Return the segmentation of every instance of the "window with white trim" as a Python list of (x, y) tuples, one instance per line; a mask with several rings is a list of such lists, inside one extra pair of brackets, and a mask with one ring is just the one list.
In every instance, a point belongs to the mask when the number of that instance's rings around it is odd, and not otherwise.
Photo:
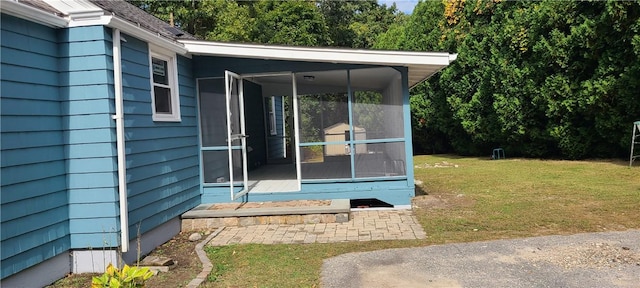
[(275, 114), (275, 97), (271, 96), (269, 100), (269, 121), (270, 135), (273, 135), (271, 136), (277, 135), (276, 112)]
[(153, 121), (171, 121), (176, 122), (181, 120), (180, 115), (179, 93), (177, 85), (177, 64), (175, 54), (172, 57), (167, 54), (158, 53), (157, 51), (150, 51), (150, 58), (151, 85), (152, 89), (151, 93), (152, 105), (152, 115)]

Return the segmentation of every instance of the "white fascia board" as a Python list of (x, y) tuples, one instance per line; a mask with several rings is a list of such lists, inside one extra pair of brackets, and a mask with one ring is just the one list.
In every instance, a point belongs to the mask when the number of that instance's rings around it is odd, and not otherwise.
[(432, 52), (419, 52), (353, 49), (319, 48), (285, 46), (226, 43), (196, 40), (179, 40), (179, 42), (184, 44), (189, 53), (193, 54), (234, 57), (251, 58), (271, 60), (282, 60), (314, 62), (346, 63), (394, 66), (423, 65), (447, 66), (456, 58), (455, 54)]
[(123, 33), (147, 42), (156, 46), (158, 46), (181, 55), (187, 55), (187, 49), (180, 44), (153, 33), (130, 22), (111, 15), (103, 15), (96, 18), (94, 17), (71, 20), (69, 23), (69, 27), (95, 26), (98, 25), (106, 26), (111, 28), (120, 29)]
[(0, 7), (1, 12), (37, 23), (51, 27), (61, 28), (62, 27), (66, 27), (68, 23), (68, 20), (54, 14), (46, 12), (42, 10), (20, 3), (16, 1), (0, 1)]

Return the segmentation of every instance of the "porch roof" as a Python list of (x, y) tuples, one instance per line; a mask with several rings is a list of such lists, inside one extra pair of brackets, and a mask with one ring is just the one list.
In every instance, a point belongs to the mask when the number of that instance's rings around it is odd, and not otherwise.
[(408, 67), (409, 88), (415, 86), (447, 66), (457, 58), (457, 54), (451, 54), (444, 52), (424, 52), (402, 51), (374, 50), (340, 48), (306, 47), (271, 45), (228, 43), (198, 40), (177, 40), (182, 43), (191, 55), (204, 55), (240, 58), (249, 58), (269, 60), (282, 60), (310, 62), (321, 62), (330, 63), (375, 65)]

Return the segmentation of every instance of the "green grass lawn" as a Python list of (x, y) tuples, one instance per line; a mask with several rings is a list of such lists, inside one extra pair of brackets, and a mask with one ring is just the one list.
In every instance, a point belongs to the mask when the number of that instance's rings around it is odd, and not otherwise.
[(486, 159), (460, 157), (448, 155), (415, 156), (415, 178), (423, 182), (420, 188), (428, 195), (419, 195), (414, 200), (414, 212), (428, 235), (425, 240), (403, 241), (379, 241), (324, 244), (276, 245), (236, 245), (221, 247), (208, 247), (207, 252), (215, 267), (207, 282), (203, 283), (202, 287), (318, 287), (320, 283), (320, 271), (323, 259), (344, 253), (401, 247), (411, 247), (447, 243), (526, 237), (545, 235), (618, 230), (640, 228), (640, 167), (629, 168), (625, 161), (561, 161), (512, 159), (491, 161)]

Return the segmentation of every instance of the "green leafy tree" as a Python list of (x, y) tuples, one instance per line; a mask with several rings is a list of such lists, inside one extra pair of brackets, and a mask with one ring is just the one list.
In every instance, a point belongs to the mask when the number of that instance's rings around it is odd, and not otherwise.
[(255, 19), (255, 26), (252, 31), (252, 38), (254, 42), (273, 44), (279, 44), (305, 46), (325, 46), (331, 43), (329, 35), (329, 28), (326, 24), (322, 15), (314, 2), (306, 1), (258, 1), (252, 2), (252, 15)]
[[(514, 155), (573, 158), (623, 156), (628, 153), (629, 123), (640, 117), (640, 109), (636, 94), (638, 84), (638, 53), (639, 3), (635, 2), (604, 1), (592, 2), (543, 1), (539, 2), (483, 1), (427, 1), (419, 3), (403, 29), (394, 29), (381, 36), (378, 45), (389, 45), (400, 49), (426, 51), (437, 50), (458, 53), (458, 60), (422, 86), (414, 88), (411, 101), (416, 142), (427, 151), (435, 151), (448, 145), (457, 153), (487, 155), (492, 147), (503, 146)], [(396, 37), (390, 37), (390, 33), (402, 33)]]

